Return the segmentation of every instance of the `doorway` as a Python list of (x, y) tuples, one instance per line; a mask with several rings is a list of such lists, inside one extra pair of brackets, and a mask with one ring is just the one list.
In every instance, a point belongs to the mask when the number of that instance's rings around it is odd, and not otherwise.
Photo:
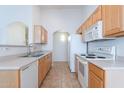
[(62, 32), (56, 31), (58, 32), (54, 32), (53, 35), (53, 61), (56, 62), (67, 62), (67, 61), (68, 57), (67, 59), (68, 55), (68, 36), (69, 36), (68, 32)]

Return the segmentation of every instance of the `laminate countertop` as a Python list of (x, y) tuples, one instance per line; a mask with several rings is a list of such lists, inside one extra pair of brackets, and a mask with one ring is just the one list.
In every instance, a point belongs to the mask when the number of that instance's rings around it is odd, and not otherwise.
[(25, 66), (26, 66), (34, 62), (38, 62), (36, 61), (41, 58), (50, 53), (50, 51), (46, 51), (48, 52), (44, 52), (44, 54), (39, 57), (25, 57), (17, 56), (5, 57), (0, 59), (0, 70), (18, 70)]
[(124, 70), (124, 58), (122, 57), (116, 57), (116, 60), (112, 60), (102, 59), (95, 59), (87, 58), (83, 56), (80, 56), (80, 54), (76, 54), (78, 57), (82, 59), (83, 62), (83, 60), (93, 64), (103, 69), (104, 70)]

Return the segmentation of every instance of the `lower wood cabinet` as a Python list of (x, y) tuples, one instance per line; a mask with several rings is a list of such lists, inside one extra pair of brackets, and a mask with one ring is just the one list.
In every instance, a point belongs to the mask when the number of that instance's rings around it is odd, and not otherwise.
[(20, 87), (20, 77), (19, 79), (20, 72), (17, 70), (7, 71), (9, 70), (2, 70), (4, 71), (0, 71), (0, 88), (16, 88)]
[(89, 87), (92, 88), (103, 88), (104, 86), (104, 81), (102, 80), (98, 77), (92, 72), (90, 70), (89, 75), (90, 73), (89, 80)]
[(0, 88), (37, 88), (38, 86), (38, 66), (37, 62), (34, 62), (26, 66), (21, 68), (22, 69), (16, 70), (0, 70)]
[(40, 59), (39, 60), (38, 65), (39, 63), (38, 68), (38, 86), (40, 87), (43, 81), (47, 74), (50, 69), (52, 62), (52, 53), (50, 53)]
[(50, 53), (46, 55), (37, 61), (27, 65), (18, 70), (0, 70), (0, 88), (35, 88), (40, 87), (40, 86), (47, 74), (50, 69), (50, 68), (52, 64), (52, 53)]
[(44, 66), (45, 68), (44, 64), (45, 66), (45, 62), (44, 58), (40, 59), (39, 58), (38, 67), (38, 86), (40, 86), (40, 85), (43, 80), (45, 75), (45, 71)]
[(89, 82), (88, 80), (89, 84), (88, 87), (91, 88), (103, 88), (104, 87), (105, 79), (104, 81), (105, 78), (104, 77), (105, 73), (104, 75), (104, 70), (103, 70), (95, 65), (90, 63), (89, 64)]
[(78, 76), (78, 67), (79, 62), (78, 58), (79, 60), (78, 56), (75, 56), (75, 71), (77, 78)]

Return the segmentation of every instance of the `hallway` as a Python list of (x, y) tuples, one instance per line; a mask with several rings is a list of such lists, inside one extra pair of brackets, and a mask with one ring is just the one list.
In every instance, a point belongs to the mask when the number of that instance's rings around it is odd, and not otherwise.
[(42, 85), (41, 84), (41, 88), (80, 88), (80, 85), (75, 74), (76, 73), (70, 73), (68, 66), (69, 65), (65, 62), (55, 62), (54, 61), (53, 66), (47, 75)]

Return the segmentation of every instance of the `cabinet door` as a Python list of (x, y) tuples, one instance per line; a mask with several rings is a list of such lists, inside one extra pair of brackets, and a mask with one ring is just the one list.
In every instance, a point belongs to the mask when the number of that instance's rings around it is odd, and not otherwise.
[(51, 65), (51, 54), (52, 53), (48, 54), (48, 71), (50, 69)]
[(45, 29), (45, 36), (44, 34), (45, 38), (44, 36), (45, 40), (45, 43), (49, 42), (48, 41), (48, 33)]
[(39, 87), (42, 82), (45, 76), (45, 72), (44, 68), (45, 70), (44, 58), (43, 58), (39, 60), (38, 73), (38, 83)]
[(41, 43), (47, 43), (48, 39), (48, 33), (43, 27), (42, 30), (42, 37), (41, 35), (42, 38)]
[(81, 26), (80, 26), (77, 31), (78, 34), (81, 34), (82, 33)]
[(104, 86), (104, 84), (102, 80), (93, 73), (94, 72), (89, 71), (89, 88), (103, 88)]
[(111, 27), (111, 6), (107, 5), (103, 6), (102, 7), (102, 12), (103, 26), (103, 30), (104, 32), (103, 31), (104, 36), (108, 35), (110, 33)]
[(44, 64), (45, 64), (44, 68), (45, 76), (47, 74), (48, 70), (48, 63), (49, 65), (48, 60), (48, 54), (47, 56), (46, 54), (45, 58), (44, 62), (45, 60)]
[(87, 28), (88, 28), (92, 25), (93, 19), (92, 21), (92, 16), (90, 16), (87, 21), (88, 21), (87, 24)]
[(94, 25), (97, 21), (102, 20), (102, 13), (101, 6), (99, 6), (93, 14), (93, 23)]
[(75, 56), (75, 70), (77, 77), (78, 75), (78, 63), (79, 65), (78, 61), (78, 58), (79, 57)]
[(34, 43), (41, 43), (42, 39), (42, 36), (41, 38), (42, 35), (42, 31), (41, 33), (42, 29), (41, 26), (37, 25), (35, 26), (34, 27)]
[(47, 43), (48, 38), (47, 33), (47, 32), (43, 27), (39, 25), (35, 25), (34, 28), (34, 43)]
[(111, 29), (110, 34), (114, 34), (115, 33), (120, 32), (120, 28), (121, 24), (120, 25), (121, 21), (120, 23), (121, 19), (121, 15), (120, 17), (121, 11), (121, 6), (117, 5), (112, 5), (111, 8)]
[(18, 71), (14, 70), (16, 71), (12, 70), (14, 71), (10, 70), (12, 71), (7, 70), (9, 71), (5, 70), (6, 71), (2, 70), (0, 72), (0, 88), (19, 88), (20, 86), (20, 79), (19, 75), (20, 77), (20, 72), (17, 70)]
[(117, 5), (104, 5), (106, 6), (102, 6), (102, 14), (103, 24), (104, 36), (107, 36), (120, 32), (120, 28), (121, 24), (120, 19), (121, 21), (121, 6)]
[(52, 53), (50, 53), (50, 68), (52, 64)]
[(102, 10), (100, 5), (97, 9), (96, 14), (96, 21), (102, 20)]

